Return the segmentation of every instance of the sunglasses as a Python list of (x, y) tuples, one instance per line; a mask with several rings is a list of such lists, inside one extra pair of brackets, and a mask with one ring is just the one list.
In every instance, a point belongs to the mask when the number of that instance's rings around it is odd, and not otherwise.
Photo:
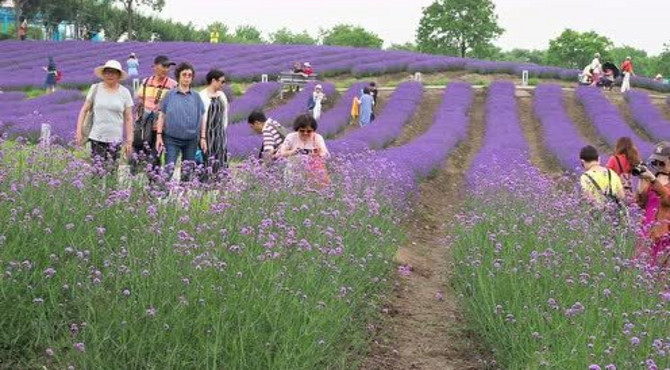
[(104, 70), (103, 68), (102, 74), (120, 74), (120, 72), (118, 70), (110, 68), (105, 68)]
[(298, 132), (302, 134), (310, 134), (314, 132), (314, 130), (310, 129), (299, 129)]
[(192, 77), (193, 75), (193, 73), (189, 72), (184, 72), (180, 74), (180, 76), (185, 77)]
[(652, 160), (650, 163), (651, 166), (658, 167), (663, 167), (665, 166), (665, 162), (664, 161), (656, 160)]

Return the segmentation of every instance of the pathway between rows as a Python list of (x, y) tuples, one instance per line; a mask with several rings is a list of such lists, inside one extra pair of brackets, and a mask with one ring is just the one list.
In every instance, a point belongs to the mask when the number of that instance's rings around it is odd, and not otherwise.
[(409, 241), (407, 245), (400, 248), (396, 257), (396, 262), (413, 266), (410, 277), (402, 278), (388, 307), (388, 314), (383, 321), (370, 355), (362, 366), (364, 370), (413, 369), (476, 369), (481, 367), (481, 358), (476, 340), (467, 330), (463, 322), (463, 315), (455, 293), (449, 287), (450, 274), (452, 270), (447, 225), (463, 198), (464, 176), (480, 146), (484, 135), (485, 125), (484, 115), (485, 93), (478, 90), (471, 112), (468, 138), (458, 146), (435, 177), (421, 184), (420, 197), (408, 226)]

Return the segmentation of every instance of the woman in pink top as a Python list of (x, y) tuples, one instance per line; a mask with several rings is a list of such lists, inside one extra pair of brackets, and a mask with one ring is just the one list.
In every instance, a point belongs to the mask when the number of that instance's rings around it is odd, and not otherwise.
[(304, 114), (296, 118), (293, 126), (295, 131), (287, 135), (279, 151), (275, 156), (277, 158), (287, 158), (287, 176), (296, 177), (292, 174), (303, 173), (305, 178), (313, 185), (320, 187), (329, 184), (329, 179), (326, 168), (325, 160), (331, 156), (326, 146), (325, 141), (321, 135), (316, 132), (318, 126), (317, 122), (311, 114)]

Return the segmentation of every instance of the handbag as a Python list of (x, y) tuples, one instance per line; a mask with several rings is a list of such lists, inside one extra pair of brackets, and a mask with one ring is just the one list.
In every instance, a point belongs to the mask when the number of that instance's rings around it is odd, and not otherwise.
[(91, 99), (91, 108), (87, 111), (83, 121), (82, 130), (82, 134), (84, 142), (88, 141), (93, 126), (94, 116), (94, 110), (95, 98), (97, 93), (98, 85), (100, 84), (96, 84), (91, 88), (93, 89)]

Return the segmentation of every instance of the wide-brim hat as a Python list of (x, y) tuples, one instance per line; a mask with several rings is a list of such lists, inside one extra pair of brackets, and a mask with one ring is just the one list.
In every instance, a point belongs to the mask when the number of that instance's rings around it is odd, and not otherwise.
[(128, 76), (127, 72), (124, 71), (119, 61), (113, 60), (108, 60), (105, 64), (94, 69), (94, 71), (95, 75), (101, 79), (103, 79), (104, 78), (103, 73), (104, 69), (113, 69), (119, 71), (121, 75), (121, 80), (125, 80)]
[(316, 86), (315, 84), (315, 89), (323, 90), (323, 88), (321, 84), (317, 84)]
[(309, 62), (305, 62), (304, 65), (304, 66), (309, 67), (311, 67), (311, 64)]

